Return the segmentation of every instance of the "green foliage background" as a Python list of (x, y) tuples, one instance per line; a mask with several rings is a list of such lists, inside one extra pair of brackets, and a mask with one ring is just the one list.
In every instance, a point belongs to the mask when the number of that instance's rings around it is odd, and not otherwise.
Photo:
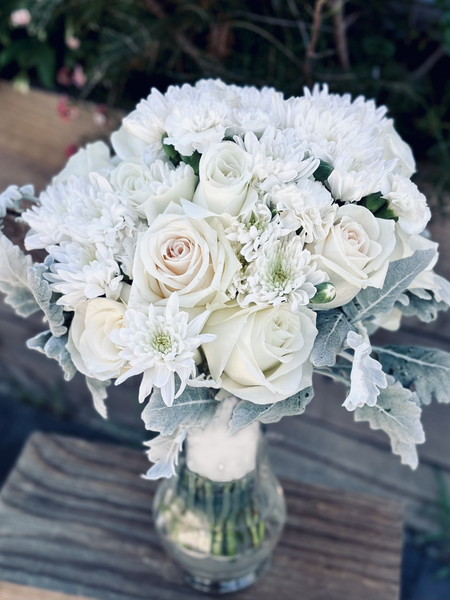
[[(437, 170), (433, 171), (434, 179), (443, 186), (450, 174), (450, 0), (258, 0), (85, 0), (2, 0), (0, 7), (0, 76), (64, 91), (57, 81), (57, 73), (63, 66), (69, 74), (76, 65), (82, 65), (88, 81), (81, 89), (70, 87), (69, 93), (129, 109), (154, 86), (164, 91), (169, 84), (194, 81), (202, 77), (220, 77), (226, 82), (274, 86), (287, 96), (301, 94), (303, 86), (326, 81), (332, 90), (375, 98), (377, 102), (387, 104), (400, 132), (412, 145), (418, 160), (430, 159)], [(27, 27), (13, 27), (10, 14), (21, 7), (30, 10), (31, 20)], [(70, 49), (66, 41), (74, 36), (81, 42), (78, 49)], [(314, 27), (314, 14), (320, 12), (320, 27)]]

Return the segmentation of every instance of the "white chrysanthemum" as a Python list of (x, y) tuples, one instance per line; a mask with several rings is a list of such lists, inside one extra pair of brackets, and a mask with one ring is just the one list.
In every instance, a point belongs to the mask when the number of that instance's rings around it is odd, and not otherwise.
[(88, 299), (106, 295), (108, 299), (117, 300), (122, 288), (122, 277), (119, 266), (114, 259), (112, 250), (102, 245), (83, 246), (74, 242), (62, 242), (60, 246), (52, 246), (47, 249), (56, 262), (51, 265), (51, 273), (44, 275), (51, 283), (51, 289), (63, 295), (56, 303), (74, 309)]
[(269, 240), (279, 238), (287, 234), (289, 231), (283, 229), (279, 215), (273, 216), (271, 210), (264, 204), (258, 204), (253, 211), (237, 218), (234, 218), (231, 225), (225, 231), (228, 239), (237, 245), (239, 253), (244, 257), (245, 261), (250, 262), (256, 257), (256, 252), (258, 248), (268, 242)]
[(123, 120), (123, 127), (125, 131), (146, 143), (148, 158), (162, 158), (164, 151), (161, 141), (162, 137), (165, 132), (165, 120), (170, 111), (170, 106), (168, 101), (164, 95), (159, 92), (156, 88), (152, 88), (150, 95), (145, 99), (141, 100), (134, 110)]
[(40, 206), (34, 207), (23, 214), (24, 219), (33, 231), (26, 237), (26, 246), (29, 250), (43, 248), (64, 241), (75, 241), (81, 244), (93, 244), (98, 243), (113, 248), (125, 238), (131, 235), (135, 226), (132, 212), (122, 202), (105, 178), (96, 173), (91, 173), (89, 182), (82, 178), (72, 177), (64, 184), (49, 187), (40, 197)]
[[(185, 84), (181, 87), (170, 86), (164, 96), (154, 89), (146, 100), (142, 100), (133, 112), (125, 118), (123, 123), (126, 130), (133, 135), (145, 141), (149, 146), (146, 150), (146, 157), (154, 159), (163, 149), (161, 140), (164, 133), (167, 133), (166, 143), (173, 145), (182, 156), (190, 156), (196, 150), (202, 153), (211, 145), (219, 142), (224, 138), (226, 129), (229, 124), (229, 116), (230, 104), (228, 97), (231, 92), (227, 92), (223, 83), (205, 81), (195, 87)], [(147, 155), (151, 149), (152, 156)]]
[(290, 184), (284, 187), (273, 188), (270, 199), (280, 213), (281, 223), (288, 231), (297, 231), (301, 229), (301, 235), (305, 243), (309, 243), (323, 239), (327, 236), (334, 222), (337, 206), (328, 190), (319, 182), (308, 179), (302, 179), (296, 184)]
[[(148, 308), (148, 314), (130, 309), (126, 311), (124, 327), (110, 333), (110, 339), (119, 347), (123, 348), (119, 355), (129, 363), (130, 368), (115, 381), (117, 386), (131, 376), (143, 374), (138, 400), (142, 403), (151, 392), (154, 386), (160, 388), (164, 402), (169, 406), (173, 405), (173, 400), (181, 395), (190, 377), (195, 378), (195, 351), (201, 344), (214, 340), (216, 336), (209, 334), (200, 334), (210, 313), (206, 311), (189, 322), (188, 312), (180, 311), (177, 293), (172, 293), (164, 310), (158, 309), (151, 304)], [(181, 380), (180, 388), (175, 395), (175, 372)]]
[(289, 99), (286, 103), (286, 111), (285, 126), (294, 128), (298, 140), (306, 145), (310, 156), (315, 156), (330, 163), (335, 168), (328, 181), (334, 198), (347, 202), (359, 201), (363, 196), (380, 190), (380, 186), (384, 179), (397, 165), (400, 157), (388, 155), (379, 138), (389, 121), (385, 118), (386, 107), (377, 108), (374, 102), (361, 96), (352, 101), (349, 95), (330, 94), (326, 85), (321, 89), (316, 85), (311, 93), (307, 88), (303, 97)]
[(284, 302), (289, 302), (293, 311), (297, 311), (299, 306), (306, 306), (316, 293), (316, 286), (328, 280), (328, 276), (322, 271), (318, 270), (315, 262), (311, 260), (311, 255), (309, 251), (304, 249), (302, 239), (296, 235), (269, 243), (262, 247), (257, 257), (249, 266), (246, 271), (248, 286), (248, 294), (243, 297), (238, 297), (238, 301), (241, 306), (246, 306), (252, 302), (259, 304), (270, 304), (276, 306)]
[(21, 200), (23, 195), (34, 196), (34, 187), (31, 185), (27, 185), (20, 188), (16, 185), (10, 185), (5, 191), (0, 194), (0, 218), (3, 218), (6, 214), (7, 209), (11, 209), (15, 207), (15, 202)]
[(283, 101), (283, 95), (272, 88), (265, 87), (260, 90), (255, 87), (243, 87), (231, 86), (236, 92), (239, 98), (239, 106), (231, 110), (230, 119), (232, 123), (226, 132), (227, 136), (240, 135), (244, 135), (248, 132), (253, 132), (258, 138), (264, 133), (268, 126), (276, 124), (275, 111), (275, 106)]
[[(138, 216), (142, 218), (146, 218), (145, 205), (147, 200), (165, 195), (178, 184), (184, 180), (185, 184), (179, 191), (186, 199), (191, 200), (197, 179), (191, 166), (182, 163), (176, 168), (170, 163), (159, 160), (147, 165), (142, 158), (136, 157), (120, 163), (110, 175), (110, 182), (113, 187), (125, 204), (135, 210)], [(176, 194), (172, 200), (176, 200)]]
[(401, 175), (397, 174), (390, 177), (389, 184), (390, 191), (383, 196), (389, 201), (389, 206), (399, 218), (398, 223), (401, 229), (406, 233), (410, 235), (415, 234), (419, 234), (423, 231), (431, 217), (431, 212), (427, 204), (426, 197), (420, 192), (415, 184), (407, 178)]
[(242, 141), (238, 136), (234, 140), (253, 157), (254, 186), (264, 192), (270, 191), (274, 186), (309, 177), (318, 168), (319, 160), (315, 158), (305, 158), (305, 145), (296, 140), (294, 130), (288, 130), (280, 131), (270, 126), (259, 140), (254, 133), (248, 132)]

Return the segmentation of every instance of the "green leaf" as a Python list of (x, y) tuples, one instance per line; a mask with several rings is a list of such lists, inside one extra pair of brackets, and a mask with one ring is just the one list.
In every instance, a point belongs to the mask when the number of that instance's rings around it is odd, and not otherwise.
[(384, 219), (391, 219), (397, 222), (398, 218), (395, 213), (391, 208), (389, 208), (387, 203), (383, 206), (373, 215), (377, 218)]
[(75, 366), (72, 361), (70, 354), (66, 347), (68, 336), (67, 334), (58, 338), (53, 336), (51, 331), (44, 331), (27, 341), (27, 348), (34, 349), (46, 355), (47, 357), (52, 358), (58, 361), (64, 372), (64, 380), (69, 381), (73, 378), (77, 371)]
[(334, 169), (332, 165), (326, 162), (327, 161), (320, 160), (319, 166), (313, 174), (313, 175), (316, 180), (321, 182), (326, 181)]
[(150, 449), (147, 453), (149, 460), (155, 463), (142, 478), (153, 480), (161, 478), (169, 478), (175, 474), (175, 468), (178, 462), (178, 456), (187, 432), (186, 428), (181, 430), (177, 430), (169, 436), (165, 436), (159, 435), (151, 441), (145, 443)]
[(64, 324), (65, 318), (63, 307), (55, 303), (59, 295), (52, 293), (49, 282), (42, 276), (49, 271), (50, 266), (54, 261), (49, 255), (43, 263), (28, 267), (28, 284), (39, 307), (44, 313), (52, 333), (56, 337), (60, 337), (67, 332), (67, 328)]
[(403, 293), (414, 279), (420, 273), (428, 266), (435, 254), (433, 249), (427, 250), (418, 250), (412, 256), (399, 260), (390, 263), (385, 280), (384, 284), (382, 289), (371, 287), (361, 290), (353, 300), (342, 308), (349, 318), (351, 323), (367, 319), (379, 313), (390, 313), (401, 293)]
[(0, 291), (6, 294), (5, 302), (11, 305), (20, 316), (27, 317), (40, 309), (28, 285), (28, 268), (32, 266), (32, 261), (31, 256), (24, 254), (18, 246), (14, 245), (5, 235), (0, 232)]
[(427, 323), (435, 320), (439, 311), (444, 311), (448, 310), (449, 306), (446, 302), (439, 302), (433, 297), (429, 299), (424, 299), (419, 297), (414, 294), (407, 291), (405, 294), (409, 300), (409, 303), (405, 306), (402, 302), (398, 302), (394, 305), (406, 316), (417, 316), (422, 321)]
[(381, 192), (376, 192), (362, 198), (359, 204), (365, 207), (373, 213), (377, 211), (387, 203), (387, 200), (383, 198)]
[(56, 70), (56, 55), (54, 49), (50, 46), (42, 43), (36, 55), (35, 60), (36, 70), (40, 81), (43, 86), (47, 88), (52, 88), (55, 82)]
[(86, 377), (86, 383), (88, 388), (91, 393), (95, 409), (103, 418), (107, 419), (107, 409), (104, 401), (107, 397), (107, 393), (106, 388), (111, 384), (111, 380), (100, 381), (94, 378)]
[(179, 428), (204, 427), (211, 421), (219, 404), (214, 398), (215, 393), (210, 388), (206, 387), (198, 388), (188, 387), (179, 398), (174, 399), (173, 406), (167, 406), (163, 401), (161, 392), (159, 388), (154, 388), (149, 401), (142, 414), (142, 418), (145, 424), (146, 429), (157, 431), (163, 435), (170, 435)]
[(355, 410), (355, 421), (368, 421), (372, 429), (380, 429), (386, 432), (390, 438), (393, 453), (401, 456), (401, 462), (416, 470), (418, 464), (416, 445), (425, 442), (425, 435), (420, 421), (421, 411), (415, 400), (415, 394), (404, 388), (397, 382), (381, 391), (376, 405), (372, 407), (366, 405)]
[(232, 417), (230, 421), (228, 434), (231, 435), (257, 420), (263, 423), (269, 423), (278, 422), (282, 417), (302, 414), (314, 395), (314, 391), (312, 387), (308, 387), (291, 397), (281, 401), (270, 404), (256, 404), (252, 402), (244, 400), (239, 402), (233, 410)]
[(317, 315), (316, 327), (319, 333), (315, 340), (310, 360), (315, 367), (333, 366), (336, 362), (336, 354), (340, 351), (349, 331), (354, 330), (346, 316), (341, 310), (336, 309), (319, 311)]
[(450, 354), (442, 350), (419, 347), (399, 346), (373, 347), (376, 353), (385, 373), (392, 374), (405, 388), (413, 385), (420, 400), (423, 404), (429, 404), (434, 396), (439, 402), (446, 403), (450, 402)]

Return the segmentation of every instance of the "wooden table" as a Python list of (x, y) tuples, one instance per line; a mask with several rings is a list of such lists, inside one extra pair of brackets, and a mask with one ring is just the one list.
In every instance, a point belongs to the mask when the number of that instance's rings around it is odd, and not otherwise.
[[(29, 441), (0, 495), (0, 600), (185, 600), (208, 596), (192, 590), (184, 584), (181, 574), (162, 551), (152, 523), (152, 498), (156, 485), (139, 477), (148, 467), (147, 459), (141, 452), (118, 446), (94, 443), (68, 437), (36, 433)], [(402, 506), (398, 502), (344, 491), (283, 480), (289, 515), (287, 525), (275, 554), (271, 570), (263, 580), (247, 590), (233, 595), (234, 600), (266, 599), (297, 600), (391, 600), (398, 598), (402, 537)]]

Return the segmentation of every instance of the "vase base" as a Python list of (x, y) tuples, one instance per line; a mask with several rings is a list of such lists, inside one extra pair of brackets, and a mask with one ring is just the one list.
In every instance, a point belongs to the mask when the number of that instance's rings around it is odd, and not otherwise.
[(271, 563), (271, 559), (269, 557), (253, 571), (241, 577), (235, 579), (220, 581), (215, 581), (204, 578), (195, 577), (187, 573), (184, 574), (184, 579), (190, 586), (199, 591), (206, 593), (219, 595), (236, 592), (250, 586), (269, 570)]

